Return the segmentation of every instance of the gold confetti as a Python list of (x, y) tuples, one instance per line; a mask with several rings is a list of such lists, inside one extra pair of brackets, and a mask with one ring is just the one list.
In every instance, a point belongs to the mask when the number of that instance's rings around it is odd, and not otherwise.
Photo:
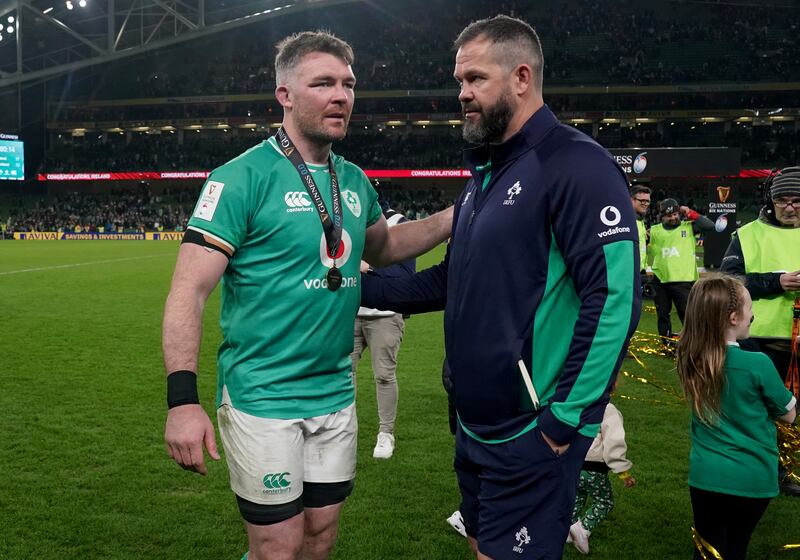
[(692, 527), (692, 539), (702, 559), (705, 560), (713, 559), (718, 560), (723, 560), (723, 559), (719, 552), (710, 544), (700, 536), (694, 527)]

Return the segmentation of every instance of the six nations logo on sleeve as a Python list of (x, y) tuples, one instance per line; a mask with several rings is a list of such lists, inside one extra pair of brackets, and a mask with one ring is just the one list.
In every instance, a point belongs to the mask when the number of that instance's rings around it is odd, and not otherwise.
[(208, 221), (212, 221), (215, 212), (221, 196), (224, 187), (224, 183), (213, 181), (208, 181), (194, 213), (194, 217), (200, 219)]

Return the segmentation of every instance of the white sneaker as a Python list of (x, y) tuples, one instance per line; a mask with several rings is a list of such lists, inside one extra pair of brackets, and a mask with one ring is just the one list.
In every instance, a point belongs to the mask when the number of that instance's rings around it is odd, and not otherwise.
[(447, 523), (462, 536), (466, 538), (467, 536), (462, 516), (460, 510), (456, 510), (451, 516), (447, 518)]
[(580, 520), (571, 526), (569, 533), (570, 536), (576, 549), (583, 554), (589, 554), (589, 537), (591, 532), (584, 528)]
[(376, 445), (373, 452), (373, 457), (379, 459), (389, 459), (393, 454), (395, 443), (395, 438), (391, 433), (379, 432)]

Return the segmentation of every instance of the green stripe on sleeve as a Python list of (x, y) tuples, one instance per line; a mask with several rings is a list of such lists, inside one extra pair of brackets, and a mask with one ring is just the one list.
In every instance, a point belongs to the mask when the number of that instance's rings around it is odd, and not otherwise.
[(586, 359), (565, 402), (552, 403), (551, 413), (564, 424), (578, 427), (583, 411), (602, 396), (610, 379), (614, 373), (614, 368), (622, 350), (630, 326), (634, 292), (634, 242), (627, 240), (604, 245), (603, 249), (606, 263), (608, 294)]

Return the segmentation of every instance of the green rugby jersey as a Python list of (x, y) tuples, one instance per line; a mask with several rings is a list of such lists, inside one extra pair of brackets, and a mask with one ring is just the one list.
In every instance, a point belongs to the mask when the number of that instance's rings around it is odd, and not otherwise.
[[(337, 262), (344, 279), (337, 292), (330, 292), (324, 280), (331, 265), (320, 219), (294, 165), (281, 153), (272, 137), (211, 172), (187, 227), (213, 237), (234, 249), (222, 279), (221, 329), (224, 337), (218, 352), (218, 407), (226, 388), (234, 408), (255, 416), (280, 419), (305, 418), (339, 411), (354, 402), (354, 389), (350, 378), (353, 325), (360, 299), (359, 267), (367, 228), (380, 219), (381, 211), (375, 190), (361, 169), (339, 156), (331, 154), (341, 189), (343, 232)], [(332, 209), (329, 166), (308, 164), (328, 209)]]
[(689, 476), (689, 485), (703, 490), (755, 498), (768, 498), (778, 495), (778, 456), (776, 428), (773, 419), (785, 414), (795, 406), (796, 400), (786, 388), (770, 359), (764, 353), (743, 351), (736, 345), (729, 345), (725, 365), (725, 383), (722, 394), (720, 419), (716, 425), (710, 426), (701, 422), (693, 415), (691, 423), (691, 446)]

